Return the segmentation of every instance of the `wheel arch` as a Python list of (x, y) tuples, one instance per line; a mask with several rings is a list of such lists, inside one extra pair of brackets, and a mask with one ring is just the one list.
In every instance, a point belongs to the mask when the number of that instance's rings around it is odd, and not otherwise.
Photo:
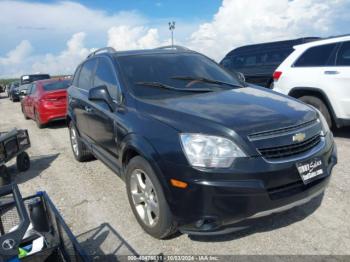
[(163, 188), (166, 197), (170, 196), (170, 191), (169, 184), (162, 172), (157, 160), (160, 157), (158, 153), (148, 140), (143, 137), (139, 135), (133, 134), (129, 134), (123, 141), (121, 147), (121, 153), (120, 158), (122, 170), (122, 178), (125, 182), (126, 169), (127, 165), (132, 158), (136, 156), (140, 156), (146, 159), (146, 161), (150, 164)]
[(333, 121), (337, 126), (339, 125), (335, 112), (331, 103), (326, 93), (322, 90), (318, 88), (312, 87), (296, 87), (292, 89), (291, 89), (288, 95), (295, 98), (299, 98), (303, 96), (314, 96), (320, 99), (324, 102), (330, 113)]

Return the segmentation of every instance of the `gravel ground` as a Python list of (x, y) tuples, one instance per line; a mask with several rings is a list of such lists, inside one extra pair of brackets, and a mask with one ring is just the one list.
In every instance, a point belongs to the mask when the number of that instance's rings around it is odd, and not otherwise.
[(24, 173), (18, 174), (12, 161), (8, 166), (14, 175), (23, 195), (28, 195), (40, 190), (45, 190), (61, 212), (70, 228), (90, 254), (142, 254), (153, 255), (161, 253), (183, 255), (183, 254), (242, 255), (248, 254), (253, 255), (263, 254), (268, 255), (350, 255), (350, 181), (349, 177), (350, 161), (350, 129), (344, 129), (336, 131), (335, 138), (338, 149), (339, 162), (333, 172), (333, 177), (320, 205), (319, 199), (307, 204), (284, 213), (267, 217), (250, 229), (222, 236), (210, 237), (194, 237), (179, 234), (172, 239), (160, 241), (153, 238), (144, 233), (134, 218), (128, 202), (124, 184), (116, 175), (99, 161), (93, 161), (86, 163), (78, 163), (74, 159), (71, 151), (67, 129), (63, 123), (55, 123), (44, 129), (38, 129), (33, 121), (25, 120), (21, 112), (19, 103), (13, 103), (6, 98), (0, 98), (0, 131), (8, 130), (14, 127), (29, 129), (32, 146), (29, 151), (32, 161), (31, 169)]

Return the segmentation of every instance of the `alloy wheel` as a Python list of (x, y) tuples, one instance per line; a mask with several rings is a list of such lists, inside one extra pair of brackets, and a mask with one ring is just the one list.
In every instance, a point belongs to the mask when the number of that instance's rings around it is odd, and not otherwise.
[(73, 128), (70, 129), (71, 136), (70, 139), (71, 137), (71, 142), (74, 154), (77, 156), (79, 155), (78, 141), (77, 138), (76, 130)]
[(154, 227), (157, 223), (159, 219), (159, 215), (160, 211), (159, 206), (157, 195), (153, 184), (149, 176), (143, 170), (137, 169), (132, 172), (130, 179), (130, 186), (131, 194), (134, 206), (139, 216), (146, 226), (150, 227)]

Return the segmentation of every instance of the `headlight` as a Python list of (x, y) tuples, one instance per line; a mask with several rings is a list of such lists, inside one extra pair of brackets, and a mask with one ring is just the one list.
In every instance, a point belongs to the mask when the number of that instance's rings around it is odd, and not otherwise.
[(326, 135), (330, 130), (327, 122), (325, 118), (321, 112), (317, 109), (316, 110), (318, 114), (318, 120), (321, 124), (322, 125), (322, 129), (323, 135)]
[(242, 157), (246, 156), (240, 148), (232, 141), (228, 139), (220, 137), (197, 134), (183, 133), (185, 134), (180, 134), (180, 139), (186, 156), (189, 162), (192, 166), (199, 167), (222, 168), (226, 168), (230, 166), (235, 158)]

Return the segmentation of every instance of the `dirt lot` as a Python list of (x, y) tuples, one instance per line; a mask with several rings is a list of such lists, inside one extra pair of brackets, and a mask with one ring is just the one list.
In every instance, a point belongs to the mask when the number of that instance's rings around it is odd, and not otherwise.
[[(29, 151), (32, 159), (32, 166), (30, 171), (15, 176), (23, 195), (31, 194), (39, 190), (46, 190), (59, 209), (73, 232), (87, 249), (90, 254), (131, 254), (135, 253), (152, 255), (161, 253), (166, 254), (216, 254), (278, 254), (282, 255), (297, 254), (350, 255), (350, 141), (350, 129), (343, 129), (336, 132), (336, 141), (338, 148), (339, 162), (333, 173), (333, 177), (320, 206), (317, 200), (303, 206), (278, 215), (271, 216), (262, 220), (259, 224), (250, 229), (223, 236), (209, 237), (192, 237), (180, 234), (169, 240), (160, 241), (156, 240), (144, 233), (135, 220), (128, 203), (124, 185), (121, 180), (99, 161), (94, 161), (82, 164), (75, 161), (72, 154), (69, 141), (68, 132), (63, 123), (56, 123), (40, 131), (32, 120), (25, 120), (20, 110), (20, 104), (11, 102), (6, 98), (1, 98), (0, 103), (0, 131), (8, 130), (14, 127), (28, 129), (31, 137), (32, 147)], [(16, 173), (13, 163), (9, 163), (11, 172)]]

